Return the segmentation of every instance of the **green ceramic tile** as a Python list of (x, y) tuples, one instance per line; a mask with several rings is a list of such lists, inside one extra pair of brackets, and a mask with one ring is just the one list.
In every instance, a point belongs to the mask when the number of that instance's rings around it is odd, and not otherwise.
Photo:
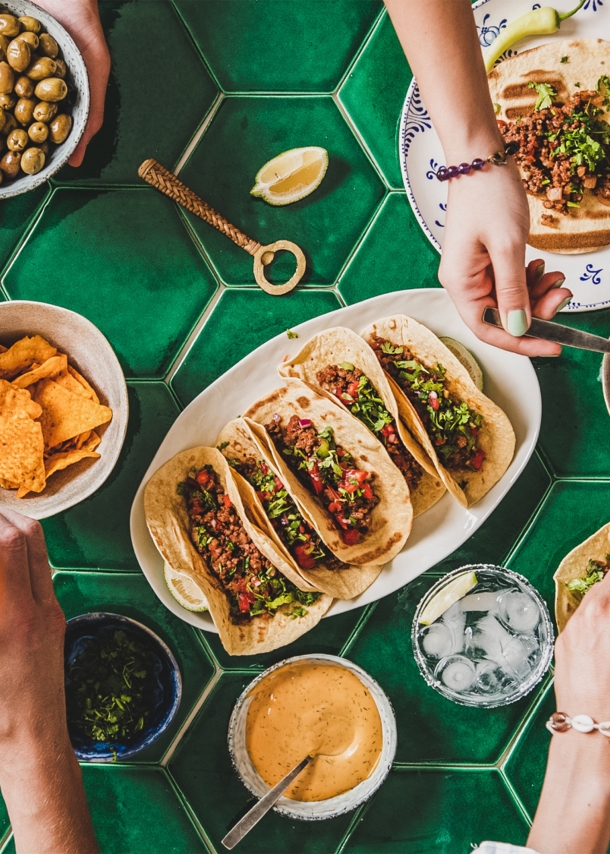
[(199, 641), (196, 631), (165, 608), (142, 575), (110, 573), (62, 573), (56, 575), (54, 581), (57, 596), (67, 619), (86, 613), (101, 611), (121, 614), (132, 618), (146, 625), (160, 636), (168, 645), (178, 661), (183, 680), (183, 696), (177, 716), (168, 729), (157, 742), (133, 758), (130, 762), (152, 762), (159, 761), (214, 673), (214, 668)]
[(544, 726), (550, 716), (556, 709), (553, 686), (550, 685), (540, 706), (524, 731), (504, 768), (506, 774), (531, 818), (533, 818), (539, 798), (546, 769), (547, 756), (551, 736)]
[(458, 705), (443, 697), (427, 685), (420, 673), (414, 658), (411, 641), (411, 629), (416, 606), (437, 578), (426, 573), (397, 592), (381, 600), (349, 653), (349, 657), (371, 674), (388, 694), (396, 713), (398, 732), (398, 745), (396, 757), (397, 762), (417, 763), (432, 761), (442, 763), (492, 763), (497, 761), (524, 714), (536, 696), (535, 692), (517, 703), (493, 710), (471, 708)]
[[(534, 360), (542, 391), (543, 413), (540, 441), (558, 475), (576, 475), (597, 477), (610, 475), (610, 456), (608, 452), (608, 414), (604, 401), (600, 374), (602, 355), (566, 347), (560, 357)], [(610, 310), (571, 315), (562, 315), (559, 322), (606, 337), (610, 334)]]
[(514, 805), (500, 775), (494, 771), (478, 772), (423, 771), (394, 771), (378, 793), (344, 849), (347, 854), (368, 854), (380, 852), (384, 854), (466, 854), (486, 839), (499, 840), (524, 846), (528, 832), (526, 824)]
[(94, 322), (109, 339), (128, 375), (163, 376), (216, 289), (216, 283), (177, 214), (173, 203), (152, 189), (132, 190), (63, 190), (56, 191), (37, 226), (6, 275), (4, 284), (11, 298), (38, 300), (64, 306), (81, 313)]
[(402, 189), (403, 184), (398, 153), (398, 139), (400, 119), (407, 90), (412, 78), (412, 74), (391, 22), (386, 13), (380, 22), (370, 40), (352, 68), (341, 88), (339, 97), (391, 186)]
[[(263, 244), (283, 238), (297, 243), (306, 254), (308, 266), (303, 281), (315, 284), (333, 284), (385, 193), (383, 185), (331, 97), (306, 97), (230, 97), (225, 99), (180, 176), (187, 184), (235, 225)], [(308, 145), (322, 146), (329, 151), (329, 167), (320, 187), (304, 200), (285, 207), (275, 207), (250, 195), (256, 173), (269, 159), (288, 149)], [(223, 280), (228, 284), (254, 283), (251, 257), (209, 226), (189, 214), (189, 218)], [(289, 278), (295, 265), (279, 261), (274, 265)]]
[(101, 854), (137, 854), (141, 852), (154, 854), (207, 854), (207, 850), (163, 771), (159, 769), (90, 767), (83, 767), (85, 788), (92, 814), (95, 831)]
[(8, 199), (3, 199), (0, 203), (0, 265), (4, 265), (9, 259), (11, 254), (26, 232), (31, 222), (49, 194), (49, 184), (44, 184), (34, 190)]
[(94, 495), (67, 511), (43, 522), (51, 561), (54, 566), (62, 568), (94, 568), (140, 570), (132, 547), (129, 526), (129, 515), (132, 502), (141, 480), (158, 447), (178, 415), (178, 409), (167, 387), (162, 383), (138, 383), (128, 385), (130, 413), (127, 436), (117, 465), (109, 479)]
[(263, 655), (230, 657), (223, 648), (217, 634), (203, 633), (204, 641), (210, 649), (213, 655), (223, 669), (262, 669), (291, 656), (315, 653), (338, 655), (364, 616), (365, 608), (358, 608), (343, 614), (323, 619), (314, 629), (287, 646)]
[(532, 527), (507, 565), (527, 577), (546, 600), (552, 614), (554, 609), (554, 589), (553, 574), (566, 554), (610, 520), (610, 483), (559, 482), (554, 485)]
[(182, 23), (169, 0), (140, 1), (132, 0), (100, 0), (100, 13), (112, 59), (112, 69), (106, 100), (104, 126), (89, 145), (84, 163), (80, 168), (64, 167), (55, 179), (63, 182), (86, 181), (139, 184), (138, 167), (147, 158), (154, 157), (169, 168), (173, 167), (214, 101), (217, 89)]
[(271, 338), (300, 323), (341, 307), (336, 295), (328, 291), (297, 290), (279, 298), (265, 294), (260, 290), (229, 290), (224, 292), (173, 379), (172, 385), (183, 404), (187, 404), (206, 387), (251, 351)]
[(176, 0), (176, 5), (225, 91), (263, 91), (330, 92), (335, 88), (382, 7), (380, 0), (310, 0), (305, 3), (294, 0), (208, 0), (204, 3), (193, 0)]
[[(169, 770), (217, 850), (223, 851), (220, 841), (230, 827), (254, 804), (254, 799), (240, 781), (231, 765), (226, 738), (229, 719), (235, 700), (253, 676), (246, 674), (224, 674), (208, 698), (200, 714), (181, 743), (169, 766)], [(241, 854), (330, 854), (336, 849), (350, 822), (350, 815), (318, 822), (301, 822), (269, 813), (234, 850)]]
[(339, 280), (339, 291), (349, 305), (380, 294), (405, 289), (440, 286), (437, 278), (439, 257), (421, 230), (411, 210), (405, 195), (393, 193), (389, 195), (367, 234)]

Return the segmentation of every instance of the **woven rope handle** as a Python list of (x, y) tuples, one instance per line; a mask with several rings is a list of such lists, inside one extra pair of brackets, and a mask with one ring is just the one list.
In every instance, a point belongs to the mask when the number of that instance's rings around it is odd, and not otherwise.
[(172, 173), (151, 157), (142, 163), (138, 171), (139, 176), (148, 183), (228, 237), (237, 245), (251, 255), (255, 255), (261, 244), (253, 240), (229, 222), (185, 185)]

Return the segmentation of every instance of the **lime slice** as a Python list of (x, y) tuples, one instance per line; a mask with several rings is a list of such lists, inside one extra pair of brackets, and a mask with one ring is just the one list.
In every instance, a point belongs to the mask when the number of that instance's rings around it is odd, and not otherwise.
[(270, 204), (276, 206), (284, 206), (305, 198), (319, 186), (326, 173), (329, 159), (327, 151), (323, 148), (315, 146), (287, 150), (267, 162), (259, 171), (255, 179), (255, 185), (250, 192), (253, 196), (260, 197)]
[(455, 356), (466, 369), (475, 384), (481, 392), (483, 389), (483, 373), (478, 363), (470, 351), (462, 344), (458, 341), (450, 337), (441, 337), (440, 339), (445, 345)]
[(208, 603), (205, 595), (193, 577), (185, 573), (175, 570), (166, 563), (164, 565), (164, 579), (171, 594), (182, 607), (191, 612), (201, 612), (209, 610)]
[(478, 583), (476, 575), (473, 571), (467, 571), (457, 576), (440, 589), (427, 604), (424, 608), (419, 618), (419, 623), (423, 625), (430, 625), (438, 619), (453, 605), (463, 597)]

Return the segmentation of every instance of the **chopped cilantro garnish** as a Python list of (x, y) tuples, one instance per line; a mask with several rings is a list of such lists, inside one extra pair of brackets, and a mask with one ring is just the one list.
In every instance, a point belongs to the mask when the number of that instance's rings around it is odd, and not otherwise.
[(553, 102), (557, 97), (557, 93), (550, 84), (542, 83), (538, 83), (531, 81), (528, 84), (529, 88), (536, 89), (538, 96), (535, 106), (535, 111), (543, 110), (551, 107)]
[[(602, 581), (606, 573), (606, 567), (602, 566), (597, 560), (589, 560), (586, 575), (582, 577), (574, 579), (566, 583), (567, 589), (578, 596), (583, 597), (593, 585), (600, 581)], [(610, 555), (606, 555), (606, 562), (610, 561)]]
[(567, 56), (563, 56), (561, 59), (561, 63), (566, 63), (569, 61), (569, 57)]
[(229, 441), (225, 441), (216, 446), (218, 450), (222, 452), (222, 451), (228, 447), (230, 443)]
[(286, 333), (288, 338), (291, 339), (296, 339), (299, 337), (297, 333), (287, 328)]

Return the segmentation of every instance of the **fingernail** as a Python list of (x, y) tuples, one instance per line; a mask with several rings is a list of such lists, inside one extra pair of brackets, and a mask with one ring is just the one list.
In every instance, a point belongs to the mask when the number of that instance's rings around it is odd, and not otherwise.
[(559, 312), (569, 304), (572, 298), (571, 296), (563, 300), (557, 308), (555, 314), (559, 313)]
[(512, 335), (516, 337), (520, 337), (524, 335), (528, 327), (526, 313), (523, 309), (512, 310), (507, 313), (507, 331)]
[(535, 274), (537, 279), (540, 279), (544, 273), (545, 268), (545, 264), (543, 261), (536, 269)]
[(565, 278), (561, 278), (556, 282), (551, 287), (557, 289), (562, 287), (563, 286), (565, 282)]

